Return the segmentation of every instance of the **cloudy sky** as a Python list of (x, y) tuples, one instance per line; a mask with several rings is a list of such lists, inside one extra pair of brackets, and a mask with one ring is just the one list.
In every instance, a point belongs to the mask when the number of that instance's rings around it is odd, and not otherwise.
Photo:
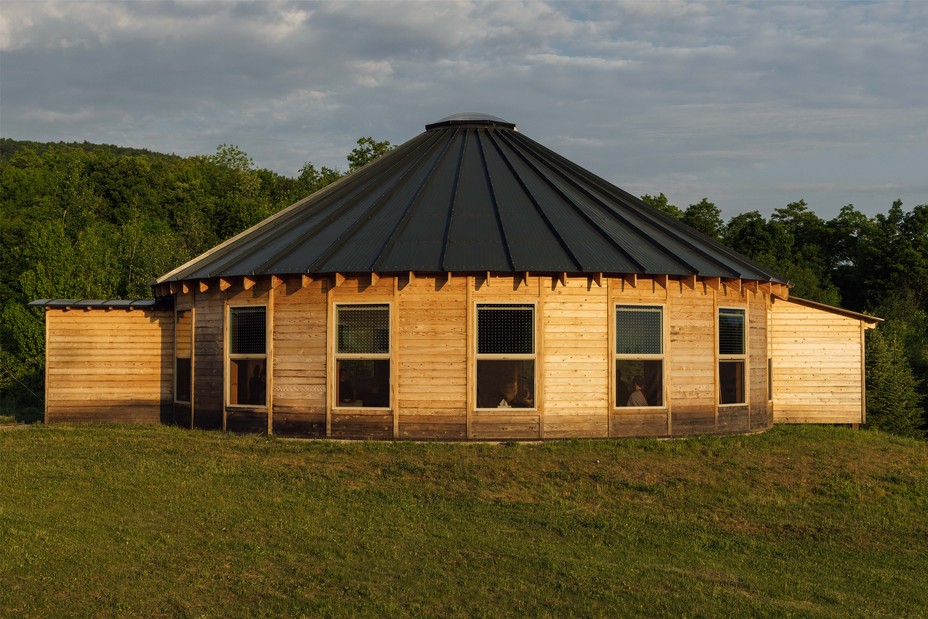
[(516, 123), (520, 131), (634, 194), (663, 192), (680, 207), (708, 196), (729, 216), (752, 209), (765, 213), (803, 197), (826, 219), (848, 202), (868, 213), (883, 212), (898, 197), (910, 207), (928, 200), (928, 1), (896, 2), (827, 1), (691, 2), (684, 0), (625, 0), (614, 2), (211, 2), (4, 1), (0, 5), (0, 134), (17, 139), (103, 142), (186, 155), (213, 153), (220, 143), (234, 143), (259, 165), (293, 176), (305, 162), (346, 169), (345, 157), (359, 136), (402, 142), (422, 132), (424, 125), (456, 112), (486, 112)]

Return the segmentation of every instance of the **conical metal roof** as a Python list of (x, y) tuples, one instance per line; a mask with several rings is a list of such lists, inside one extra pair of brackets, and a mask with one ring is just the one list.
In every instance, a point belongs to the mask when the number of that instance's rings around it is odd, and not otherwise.
[(282, 211), (158, 279), (156, 283), (217, 277), (378, 272), (505, 272), (699, 275), (787, 283), (774, 273), (701, 234), (518, 132), (513, 123), (482, 114), (455, 114), (427, 126), (426, 131), (373, 162)]

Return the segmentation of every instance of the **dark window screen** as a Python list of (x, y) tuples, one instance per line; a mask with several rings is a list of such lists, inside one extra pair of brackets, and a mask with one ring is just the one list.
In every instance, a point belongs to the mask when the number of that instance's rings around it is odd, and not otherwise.
[(618, 306), (616, 310), (616, 354), (662, 354), (662, 309), (657, 307)]
[(745, 354), (744, 337), (744, 324), (745, 314), (744, 310), (730, 309), (719, 309), (719, 354), (724, 355), (740, 355)]
[(245, 355), (262, 355), (266, 353), (266, 307), (238, 307), (230, 309), (230, 353)]
[(338, 354), (388, 354), (390, 349), (390, 322), (388, 305), (357, 305), (353, 306), (338, 306), (337, 311), (338, 339)]
[(487, 304), (477, 306), (478, 354), (534, 354), (534, 306), (530, 305)]

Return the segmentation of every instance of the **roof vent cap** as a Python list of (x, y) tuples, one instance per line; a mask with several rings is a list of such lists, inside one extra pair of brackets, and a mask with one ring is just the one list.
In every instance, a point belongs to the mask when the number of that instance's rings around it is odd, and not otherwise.
[(496, 127), (505, 129), (516, 130), (516, 125), (495, 116), (479, 113), (458, 113), (443, 118), (433, 123), (426, 125), (425, 129), (427, 130), (456, 126)]

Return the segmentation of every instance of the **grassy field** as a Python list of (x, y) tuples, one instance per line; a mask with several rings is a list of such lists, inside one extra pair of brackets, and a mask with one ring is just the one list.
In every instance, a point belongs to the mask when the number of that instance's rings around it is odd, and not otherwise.
[(0, 616), (392, 616), (415, 615), (494, 616), (926, 616), (928, 608), (928, 443), (839, 428), (779, 427), (762, 435), (670, 441), (576, 441), (539, 444), (452, 444), (303, 442), (186, 431), (162, 427), (30, 427), (0, 429)]

